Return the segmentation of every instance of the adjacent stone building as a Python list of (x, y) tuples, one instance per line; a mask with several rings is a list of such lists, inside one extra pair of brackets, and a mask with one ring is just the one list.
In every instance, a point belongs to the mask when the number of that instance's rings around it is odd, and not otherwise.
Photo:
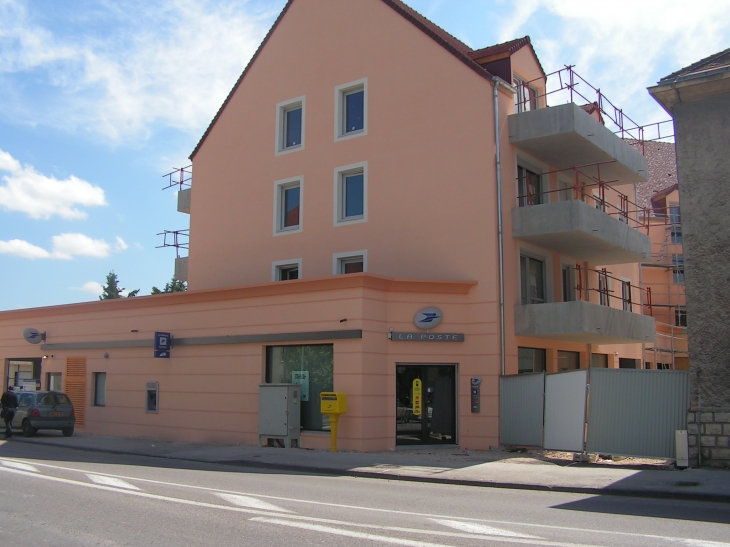
[(681, 198), (690, 363), (692, 375), (692, 408), (690, 414), (690, 443), (695, 445), (690, 454), (696, 462), (707, 466), (730, 467), (730, 319), (730, 201), (727, 194), (730, 176), (730, 49), (726, 49), (667, 76), (648, 90), (674, 119), (679, 187)]

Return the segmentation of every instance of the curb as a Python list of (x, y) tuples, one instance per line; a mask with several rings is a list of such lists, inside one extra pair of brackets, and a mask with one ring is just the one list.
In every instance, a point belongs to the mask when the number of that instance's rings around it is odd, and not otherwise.
[(719, 494), (679, 492), (664, 490), (638, 490), (619, 488), (601, 488), (555, 485), (531, 484), (432, 477), (409, 476), (348, 469), (262, 462), (246, 460), (216, 460), (212, 461), (176, 456), (157, 455), (110, 449), (70, 446), (58, 443), (18, 438), (23, 443), (58, 447), (72, 450), (130, 456), (144, 457), (237, 467), (244, 467), (323, 475), (352, 477), (374, 479), (489, 488), (596, 495), (604, 496), (608, 495), (638, 498), (663, 499), (725, 503), (730, 503), (730, 494)]

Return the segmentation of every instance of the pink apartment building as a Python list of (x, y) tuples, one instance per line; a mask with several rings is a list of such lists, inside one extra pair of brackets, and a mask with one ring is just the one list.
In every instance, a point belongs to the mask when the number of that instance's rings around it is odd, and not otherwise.
[[(176, 260), (177, 277), (188, 280), (189, 292), (0, 313), (0, 354), (8, 381), (64, 390), (74, 399), (79, 426), (92, 433), (151, 436), (198, 441), (257, 443), (259, 383), (303, 382), (302, 446), (327, 448), (329, 421), (319, 413), (319, 392), (335, 390), (348, 394), (349, 410), (339, 421), (339, 446), (346, 450), (377, 451), (403, 444), (447, 443), (480, 450), (499, 444), (499, 377), (507, 375), (588, 367), (641, 367), (642, 345), (655, 341), (655, 320), (643, 313), (638, 264), (650, 259), (651, 243), (637, 213), (635, 187), (646, 180), (646, 158), (607, 127), (606, 110), (573, 92), (576, 73), (570, 68), (546, 77), (528, 37), (478, 50), (470, 48), (397, 0), (290, 0), (191, 155), (195, 184), (180, 193), (180, 210), (190, 213), (189, 256)], [(154, 332), (173, 334), (170, 359), (153, 358)], [(28, 326), (46, 334), (43, 343), (30, 346), (21, 335)], [(414, 380), (422, 381), (423, 409), (415, 409)], [(556, 81), (563, 94), (547, 94), (546, 81)]]

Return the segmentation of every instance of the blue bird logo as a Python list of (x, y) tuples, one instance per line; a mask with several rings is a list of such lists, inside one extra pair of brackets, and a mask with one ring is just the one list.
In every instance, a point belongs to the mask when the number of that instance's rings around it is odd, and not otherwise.
[(439, 318), (440, 316), (439, 314), (431, 312), (424, 312), (423, 315), (424, 317), (419, 320), (419, 322), (424, 323), (430, 323)]

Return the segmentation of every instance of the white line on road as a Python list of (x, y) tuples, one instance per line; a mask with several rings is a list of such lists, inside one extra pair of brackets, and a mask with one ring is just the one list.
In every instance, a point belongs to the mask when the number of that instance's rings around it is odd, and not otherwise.
[(457, 530), (474, 534), (481, 534), (493, 536), (500, 536), (516, 538), (535, 539), (544, 539), (538, 537), (509, 531), (480, 524), (461, 521), (441, 519), (431, 519), (432, 521)]
[[(502, 525), (535, 528), (561, 531), (587, 533), (602, 535), (626, 536), (677, 542), (703, 541), (689, 538), (672, 537), (631, 532), (572, 527), (500, 520), (425, 513), (392, 509), (379, 508), (291, 498), (261, 494), (249, 494), (259, 498), (284, 501), (296, 503), (382, 513), (394, 514), (427, 518), (437, 518)], [(120, 475), (103, 473), (106, 476), (154, 484), (214, 492), (215, 494), (227, 491), (214, 488)], [(37, 467), (42, 467), (83, 473), (83, 470), (77, 468), (33, 462)], [(250, 509), (229, 507), (229, 509), (236, 509), (245, 512), (267, 516), (270, 514)], [(730, 547), (730, 544), (716, 543), (704, 541), (710, 547)], [(238, 495), (248, 494), (244, 492), (228, 491), (227, 493)], [(699, 544), (685, 543), (694, 547), (705, 547)], [(599, 496), (584, 496), (588, 498), (595, 498)], [(220, 506), (210, 504), (211, 508)], [(77, 483), (92, 486), (87, 483)], [(0, 467), (0, 470), (9, 470)], [(98, 488), (104, 488), (101, 484)], [(169, 498), (173, 501), (177, 498)]]
[(259, 517), (255, 517), (249, 520), (253, 521), (279, 525), (312, 531), (343, 536), (352, 538), (363, 539), (377, 542), (414, 547), (454, 547), (449, 545), (418, 541), (371, 534), (307, 523), (273, 518)]
[(86, 473), (86, 476), (95, 483), (98, 484), (104, 485), (131, 490), (140, 490), (139, 488), (121, 479), (102, 475), (98, 475), (94, 474)]
[(221, 498), (237, 506), (263, 510), (264, 511), (271, 511), (287, 513), (291, 513), (293, 512), (275, 505), (252, 497), (226, 493), (222, 493), (218, 492), (217, 495)]
[(41, 473), (38, 469), (32, 465), (27, 464), (19, 462), (7, 460), (2, 460), (2, 464), (7, 467), (35, 473)]
[(686, 539), (681, 542), (691, 547), (730, 547), (730, 543), (719, 542), (707, 540), (699, 540)]

